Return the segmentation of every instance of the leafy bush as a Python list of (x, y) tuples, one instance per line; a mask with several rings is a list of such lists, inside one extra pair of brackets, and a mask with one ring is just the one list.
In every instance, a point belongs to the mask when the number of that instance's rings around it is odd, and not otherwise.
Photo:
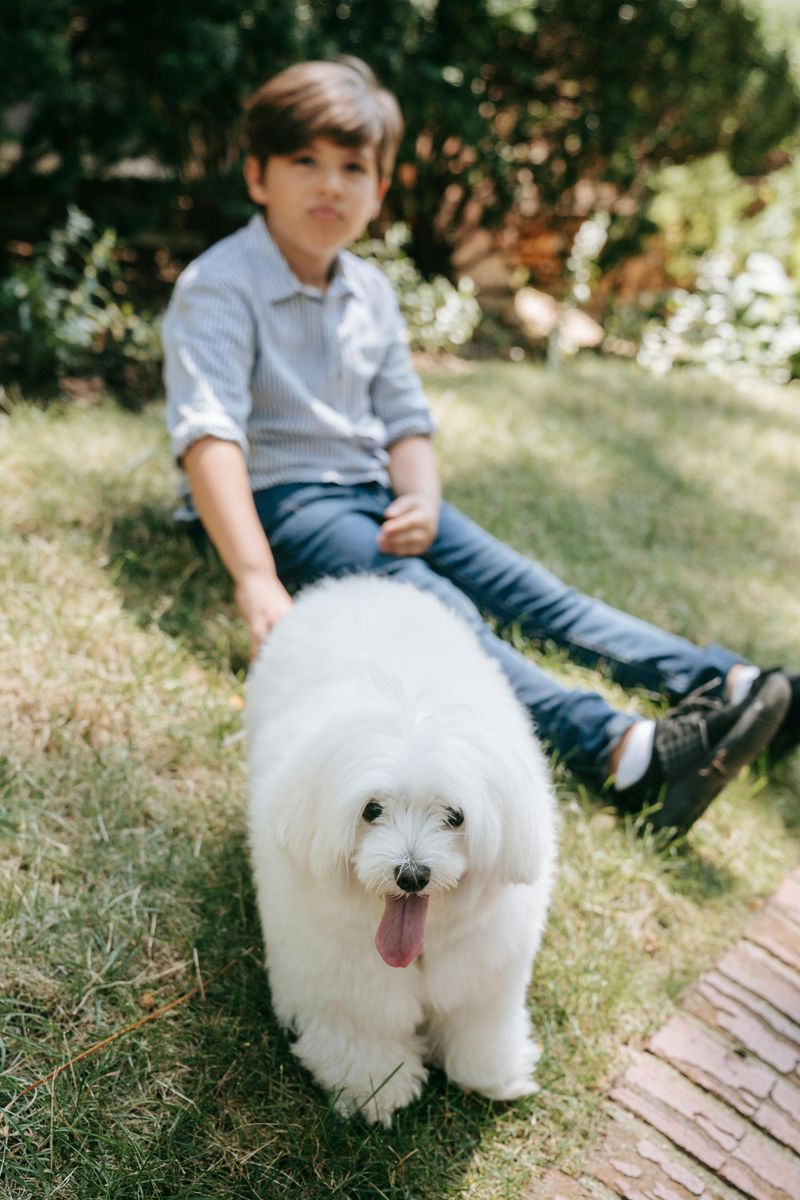
[[(170, 190), (170, 218), (211, 240), (239, 220), (238, 121), (242, 98), (273, 72), (300, 58), (362, 53), (399, 97), (408, 125), (390, 205), (411, 228), (413, 258), (425, 275), (448, 274), (451, 245), (460, 226), (497, 223), (516, 200), (525, 212), (574, 206), (578, 185), (603, 181), (608, 191), (639, 197), (642, 179), (659, 163), (683, 163), (721, 148), (741, 176), (770, 169), (770, 151), (796, 127), (800, 110), (797, 85), (783, 51), (766, 46), (760, 27), (736, 0), (397, 0), (386, 6), (358, 0), (178, 0), (165, 4), (109, 5), (108, 0), (14, 0), (0, 18), (5, 70), (0, 74), (0, 177), (29, 241), (50, 226), (65, 202), (76, 202), (124, 232), (153, 226), (160, 187)], [(115, 172), (124, 159), (152, 173), (137, 183), (135, 204)]]
[(648, 184), (649, 195), (645, 203), (647, 217), (668, 253), (668, 268), (675, 279), (682, 280), (694, 276), (703, 257), (709, 251), (734, 249), (741, 262), (750, 252), (767, 252), (780, 260), (791, 275), (800, 277), (800, 159), (796, 155), (782, 167), (758, 178), (745, 180), (736, 176), (722, 154), (717, 153), (695, 163), (668, 167), (654, 174)]
[(53, 232), (47, 244), (34, 250), (30, 260), (17, 267), (0, 287), (0, 363), (4, 375), (30, 388), (49, 386), (64, 376), (100, 373), (108, 383), (138, 390), (155, 384), (161, 355), (158, 322), (135, 312), (129, 301), (118, 302), (113, 290), (120, 273), (114, 255), (117, 235), (110, 229), (98, 236), (91, 219), (75, 207), (69, 208), (66, 226)]
[(457, 287), (440, 275), (426, 281), (409, 257), (406, 248), (410, 238), (410, 229), (400, 221), (389, 228), (383, 239), (365, 239), (352, 248), (362, 257), (372, 261), (382, 269), (392, 283), (409, 330), (411, 348), (428, 351), (452, 350), (469, 342), (481, 318), (481, 309), (474, 297), (471, 281), (462, 278)]
[(670, 297), (667, 319), (646, 328), (638, 355), (639, 363), (660, 375), (677, 366), (696, 366), (712, 373), (748, 378), (765, 377), (781, 383), (800, 375), (800, 302), (797, 291), (778, 259), (764, 253), (749, 254), (742, 270), (737, 270), (732, 253), (716, 252), (704, 256), (693, 292), (677, 288)]

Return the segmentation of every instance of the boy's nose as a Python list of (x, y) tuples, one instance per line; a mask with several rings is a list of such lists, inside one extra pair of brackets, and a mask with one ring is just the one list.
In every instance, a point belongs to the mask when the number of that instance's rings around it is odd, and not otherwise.
[(321, 191), (327, 195), (340, 195), (342, 188), (340, 173), (337, 171), (329, 171), (323, 174), (320, 184)]

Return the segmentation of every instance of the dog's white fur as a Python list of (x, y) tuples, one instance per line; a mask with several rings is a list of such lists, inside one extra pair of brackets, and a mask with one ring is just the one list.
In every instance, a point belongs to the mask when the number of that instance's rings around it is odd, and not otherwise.
[[(416, 1098), (427, 1075), (422, 1061), (438, 1062), (457, 1085), (503, 1101), (535, 1092), (532, 1073), (537, 1057), (524, 997), (544, 924), (555, 861), (555, 806), (545, 762), (526, 714), (497, 665), (482, 652), (472, 631), (433, 597), (405, 584), (364, 576), (326, 582), (305, 592), (266, 639), (247, 686), (251, 848), (273, 1005), (279, 1020), (297, 1036), (292, 1049), (347, 1116), (356, 1111), (389, 1127), (393, 1111)], [(374, 945), (385, 895), (398, 896), (395, 869), (410, 861), (431, 870), (424, 952), (404, 970), (387, 965)], [(371, 824), (361, 814), (371, 799), (383, 809)]]

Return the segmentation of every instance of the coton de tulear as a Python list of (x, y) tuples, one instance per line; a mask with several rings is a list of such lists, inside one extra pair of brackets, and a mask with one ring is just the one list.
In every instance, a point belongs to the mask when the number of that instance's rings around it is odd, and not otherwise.
[(497, 665), (482, 652), (472, 631), (430, 594), (385, 578), (359, 576), (317, 584), (302, 595), (265, 641), (247, 684), (251, 849), (273, 1006), (280, 1021), (295, 1035), (292, 1051), (334, 1098), (338, 1110), (390, 1125), (393, 1112), (416, 1098), (426, 1077), (424, 1062), (438, 1063), (459, 1086), (501, 1101), (531, 1094), (538, 1049), (532, 1041), (525, 994), (548, 907), (556, 850), (554, 800), (547, 769), (527, 715)]

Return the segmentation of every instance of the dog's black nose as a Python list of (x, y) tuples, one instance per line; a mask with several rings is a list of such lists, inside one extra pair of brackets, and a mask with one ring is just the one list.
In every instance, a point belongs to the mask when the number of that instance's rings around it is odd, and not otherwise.
[(415, 893), (420, 891), (426, 886), (430, 879), (431, 872), (429, 867), (416, 864), (411, 861), (396, 868), (394, 873), (396, 882), (401, 889), (408, 893)]

